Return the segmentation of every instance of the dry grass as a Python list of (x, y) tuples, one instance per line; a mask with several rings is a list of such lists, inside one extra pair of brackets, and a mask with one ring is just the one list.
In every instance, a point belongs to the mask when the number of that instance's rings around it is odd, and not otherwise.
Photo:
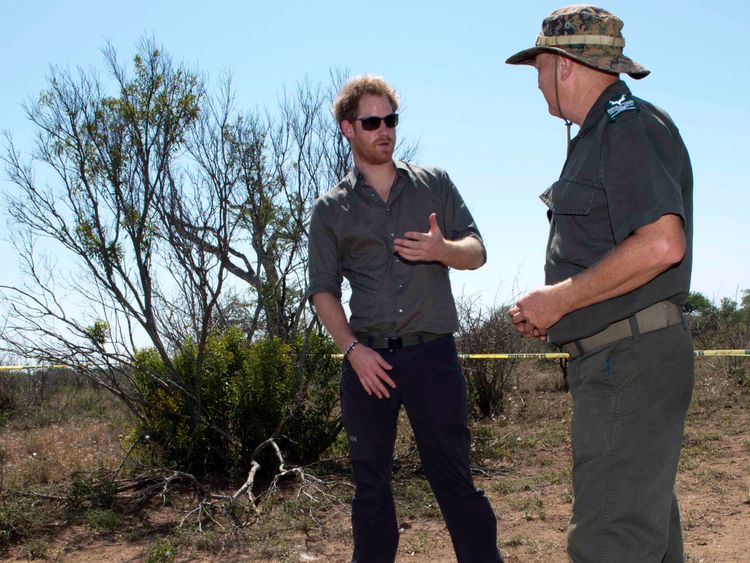
[(68, 480), (73, 473), (101, 468), (115, 469), (122, 460), (124, 453), (120, 443), (122, 429), (114, 428), (111, 422), (92, 419), (70, 421), (66, 423), (56, 423), (39, 428), (28, 428), (0, 434), (0, 449), (3, 453), (2, 462), (4, 481), (4, 487), (14, 489), (25, 489), (39, 485), (53, 484)]
[[(352, 491), (346, 462), (340, 459), (345, 452), (344, 439), (333, 447), (329, 456), (338, 460), (312, 468), (321, 480), (309, 482), (304, 486), (290, 480), (260, 502), (260, 511), (244, 529), (233, 528), (226, 514), (214, 512), (215, 522), (203, 517), (198, 532), (198, 519), (192, 516), (180, 524), (198, 500), (191, 492), (172, 490), (137, 514), (107, 509), (90, 510), (77, 524), (60, 522), (38, 527), (28, 505), (17, 517), (36, 533), (17, 537), (8, 556), (23, 559), (35, 557), (71, 562), (110, 559), (160, 561), (343, 561), (350, 557), (351, 539), (349, 500)], [(507, 562), (564, 561), (565, 535), (571, 500), (569, 425), (571, 405), (569, 394), (560, 391), (561, 381), (556, 366), (522, 368), (508, 395), (507, 407), (502, 416), (474, 424), (473, 462), (478, 486), (486, 491), (499, 518), (499, 541)], [(699, 363), (699, 375), (686, 432), (677, 491), (681, 501), (688, 561), (737, 561), (746, 556), (746, 538), (750, 536), (750, 480), (746, 469), (750, 463), (750, 392), (713, 363)], [(0, 432), (0, 460), (4, 490), (66, 487), (73, 472), (118, 467), (124, 454), (120, 444), (125, 428), (123, 413), (111, 406), (102, 410), (101, 402), (75, 396), (69, 390), (67, 397), (52, 395), (45, 414), (31, 410), (24, 417), (8, 419)], [(421, 475), (413, 437), (404, 418), (397, 443), (394, 482), (401, 536), (398, 562), (453, 561), (450, 538), (426, 482)], [(232, 492), (234, 485), (230, 483), (215, 492)], [(0, 504), (0, 520), (9, 508), (8, 504)]]

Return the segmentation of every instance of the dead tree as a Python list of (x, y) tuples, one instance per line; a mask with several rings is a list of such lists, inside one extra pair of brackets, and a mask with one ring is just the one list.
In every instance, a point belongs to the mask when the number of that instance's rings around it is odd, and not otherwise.
[[(146, 416), (145, 398), (133, 381), (133, 371), (140, 368), (137, 352), (145, 346), (154, 350), (164, 368), (148, 372), (154, 383), (181, 396), (189, 407), (173, 414), (190, 421), (192, 429), (213, 424), (205, 418), (202, 382), (206, 344), (212, 332), (239, 321), (248, 339), (269, 335), (288, 341), (316, 327), (305, 299), (307, 226), (312, 203), (320, 193), (335, 184), (351, 165), (349, 147), (331, 116), (330, 102), (345, 73), (333, 74), (329, 88), (303, 81), (291, 95), (283, 95), (275, 112), (239, 112), (229, 77), (213, 96), (197, 72), (174, 62), (151, 40), (143, 40), (130, 66), (121, 64), (111, 46), (103, 51), (107, 74), (103, 80), (93, 70), (51, 70), (46, 91), (25, 107), (37, 135), (32, 158), (26, 161), (6, 133), (5, 170), (17, 190), (5, 200), (15, 226), (12, 238), (22, 266), (22, 282), (0, 287), (4, 318), (0, 338), (9, 353), (37, 362), (68, 365), (109, 389), (142, 421)], [(173, 358), (188, 345), (197, 349), (195, 362), (187, 368), (173, 365)], [(400, 154), (407, 159), (416, 152), (413, 146), (401, 146)]]

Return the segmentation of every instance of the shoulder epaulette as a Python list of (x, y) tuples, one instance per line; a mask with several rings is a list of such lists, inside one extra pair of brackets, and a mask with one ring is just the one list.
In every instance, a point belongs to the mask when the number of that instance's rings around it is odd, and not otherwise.
[(639, 109), (636, 101), (630, 93), (626, 92), (618, 95), (609, 100), (607, 103), (606, 109), (608, 116), (610, 122), (615, 122), (618, 116), (622, 113), (628, 111), (638, 111)]

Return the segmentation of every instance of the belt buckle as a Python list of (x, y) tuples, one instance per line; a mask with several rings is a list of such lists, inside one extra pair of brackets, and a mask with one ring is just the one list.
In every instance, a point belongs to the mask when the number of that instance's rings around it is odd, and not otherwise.
[(388, 350), (397, 350), (403, 348), (403, 342), (401, 337), (386, 337), (386, 342)]

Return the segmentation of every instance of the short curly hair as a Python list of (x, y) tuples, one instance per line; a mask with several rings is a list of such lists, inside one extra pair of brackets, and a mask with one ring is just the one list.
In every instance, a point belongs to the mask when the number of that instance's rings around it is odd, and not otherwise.
[(332, 107), (337, 123), (341, 124), (344, 120), (352, 122), (357, 118), (358, 106), (360, 100), (364, 95), (385, 96), (388, 98), (394, 112), (398, 109), (399, 103), (398, 96), (394, 88), (387, 83), (382, 77), (366, 75), (353, 78), (346, 82), (342, 87), (333, 103)]

